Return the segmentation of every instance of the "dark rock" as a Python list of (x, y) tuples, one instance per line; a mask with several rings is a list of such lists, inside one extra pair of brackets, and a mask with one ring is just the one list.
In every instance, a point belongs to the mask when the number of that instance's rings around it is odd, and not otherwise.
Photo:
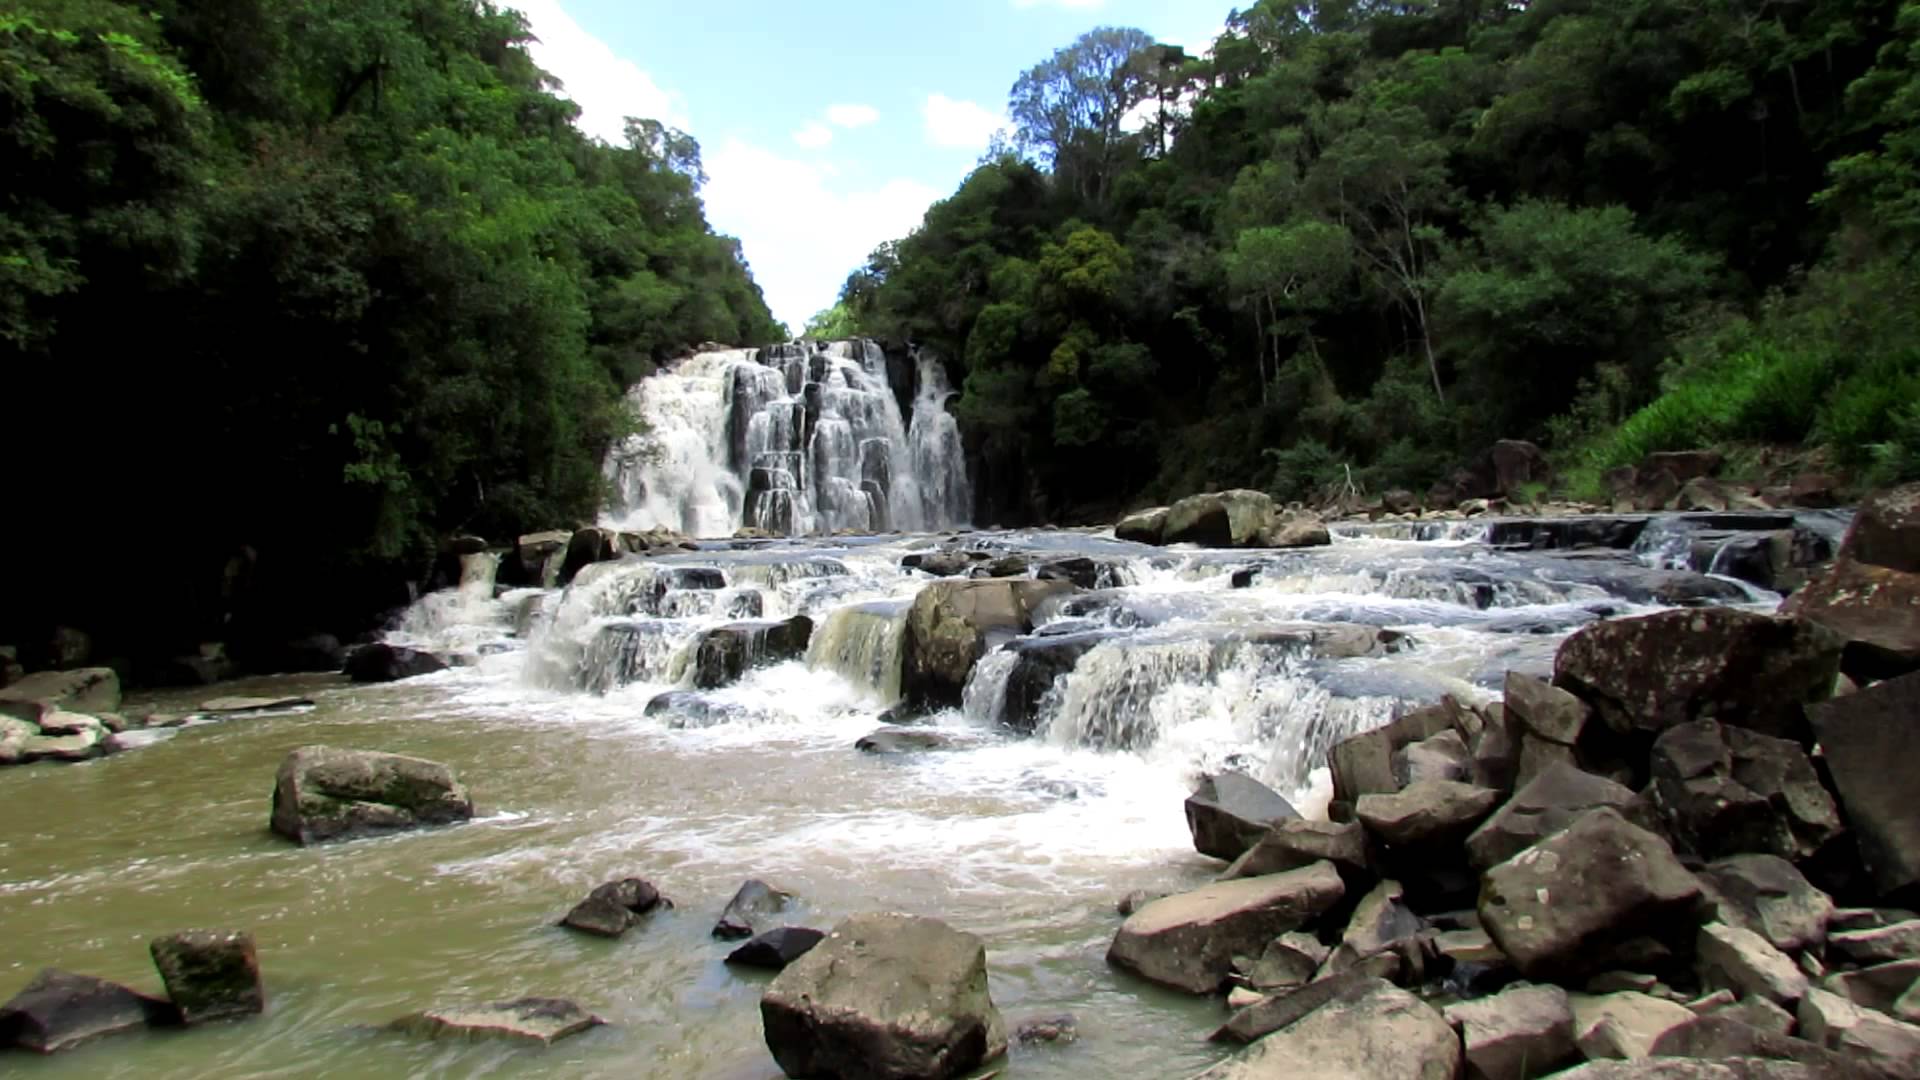
[(338, 638), (331, 634), (315, 633), (285, 641), (272, 651), (274, 662), (270, 665), (274, 670), (284, 673), (323, 673), (343, 670), (347, 654)]
[(791, 1077), (836, 1076), (896, 1080), (943, 1080), (963, 1076), (1006, 1052), (1006, 1026), (989, 995), (984, 946), (978, 938), (931, 919), (885, 914), (850, 918), (779, 975), (764, 993), (760, 1007), (766, 1041), (780, 1067)]
[(1223, 882), (1155, 901), (1134, 912), (1121, 927), (1108, 952), (1109, 963), (1154, 982), (1198, 995), (1217, 991), (1233, 970), (1235, 955), (1256, 955), (1274, 936), (1302, 927), (1336, 905), (1346, 892), (1343, 881), (1329, 862), (1285, 873)]
[(939, 581), (921, 589), (909, 611), (905, 638), (902, 687), (911, 705), (959, 705), (967, 676), (978, 659), (993, 647), (1033, 631), (1035, 609), (1046, 600), (1073, 590), (1067, 583), (1018, 579)]
[(1843, 827), (1833, 802), (1798, 743), (1705, 719), (1672, 727), (1654, 742), (1651, 759), (1656, 804), (1675, 838), (1688, 849), (1709, 858), (1746, 853), (1773, 854), (1799, 864), (1814, 860), (1842, 836)]
[(1454, 727), (1451, 712), (1443, 706), (1431, 706), (1409, 712), (1379, 728), (1350, 737), (1335, 745), (1329, 753), (1335, 800), (1352, 804), (1362, 795), (1391, 793), (1399, 789), (1392, 765), (1394, 753), (1412, 743), (1430, 738)]
[(1281, 795), (1253, 779), (1239, 772), (1226, 772), (1204, 778), (1194, 792), (1185, 802), (1185, 814), (1196, 850), (1203, 854), (1231, 861), (1237, 859), (1260, 840), (1272, 826), (1301, 816)]
[(1393, 848), (1407, 848), (1428, 845), (1458, 845), (1500, 802), (1499, 792), (1450, 781), (1420, 781), (1395, 794), (1371, 794), (1360, 797), (1355, 808), (1356, 816), (1369, 832)]
[(1403, 888), (1398, 881), (1381, 881), (1359, 901), (1349, 919), (1338, 947), (1332, 951), (1317, 977), (1352, 970), (1363, 961), (1392, 950), (1406, 951), (1415, 936), (1425, 929), (1425, 923), (1406, 905)]
[(1364, 1077), (1370, 1080), (1450, 1080), (1460, 1072), (1461, 1054), (1459, 1039), (1438, 1012), (1412, 995), (1378, 979), (1358, 985), (1242, 1051), (1239, 1055), (1196, 1076), (1193, 1080), (1280, 1080), (1311, 1077)]
[(1669, 612), (1592, 624), (1576, 632), (1561, 647), (1555, 661), (1555, 683), (1587, 700), (1614, 731), (1658, 733), (1676, 725), (1702, 719), (1719, 719), (1764, 733), (1807, 742), (1804, 708), (1831, 695), (1843, 643), (1833, 632), (1803, 620), (1774, 618), (1725, 608)]
[(1076, 1042), (1078, 1037), (1078, 1020), (1071, 1014), (1053, 1014), (1020, 1019), (1014, 1026), (1014, 1040), (1023, 1044), (1055, 1044)]
[(304, 845), (325, 841), (469, 820), (474, 812), (470, 798), (446, 765), (422, 759), (376, 752), (309, 746), (291, 752), (279, 769), (273, 796), (272, 831)]
[(1637, 800), (1633, 791), (1606, 778), (1588, 774), (1566, 764), (1557, 764), (1543, 771), (1467, 838), (1466, 845), (1471, 865), (1482, 870), (1507, 860), (1546, 837), (1569, 826), (1587, 811), (1604, 806), (1627, 812), (1630, 820), (1635, 816), (1630, 810)]
[(43, 1054), (66, 1050), (94, 1038), (147, 1026), (178, 1023), (178, 1013), (170, 1003), (142, 995), (124, 986), (90, 976), (76, 974), (46, 968), (0, 1008), (0, 1050), (10, 1046)]
[(1613, 967), (1618, 946), (1642, 935), (1692, 937), (1694, 907), (1701, 884), (1681, 866), (1663, 839), (1626, 821), (1616, 810), (1604, 807), (1586, 812), (1568, 827), (1485, 872), (1478, 911), (1484, 929), (1527, 978), (1561, 977), (1573, 978)]
[(782, 621), (732, 623), (702, 631), (694, 649), (694, 686), (699, 689), (715, 689), (737, 681), (751, 668), (804, 657), (814, 629), (812, 620), (805, 616), (795, 616)]
[(639, 921), (641, 917), (662, 906), (671, 906), (651, 883), (643, 879), (630, 877), (603, 883), (592, 890), (589, 896), (574, 906), (562, 920), (564, 926), (602, 937), (619, 937)]
[(761, 933), (726, 956), (726, 963), (772, 970), (782, 970), (816, 946), (825, 936), (822, 932), (805, 927), (783, 927)]
[(1014, 731), (1033, 735), (1045, 718), (1043, 703), (1060, 676), (1073, 670), (1082, 656), (1102, 641), (1109, 640), (1112, 635), (1104, 630), (1089, 633), (1057, 634), (1018, 639), (1004, 647), (1015, 653), (1016, 659), (1005, 684), (1001, 722)]
[(1903, 572), (1842, 558), (1781, 604), (1782, 615), (1797, 616), (1826, 627), (1845, 641), (1841, 670), (1854, 679), (1884, 679), (1920, 669), (1920, 573)]
[(1835, 907), (1826, 893), (1814, 887), (1790, 862), (1771, 854), (1748, 854), (1728, 857), (1709, 864), (1700, 875), (1718, 902), (1721, 921), (1757, 932), (1778, 949), (1794, 951), (1817, 946), (1826, 938), (1828, 924)]
[(967, 574), (977, 562), (969, 552), (951, 549), (943, 549), (930, 552), (909, 554), (901, 558), (902, 568), (918, 570), (935, 577), (949, 577)]
[(405, 647), (377, 643), (358, 647), (347, 659), (344, 668), (346, 674), (354, 683), (383, 683), (401, 680), (447, 670), (448, 665), (430, 653)]
[(571, 1001), (556, 998), (528, 997), (511, 1001), (478, 1005), (454, 1005), (439, 1007), (397, 1019), (389, 1024), (390, 1030), (428, 1038), (484, 1039), (495, 1038), (543, 1046), (605, 1024), (604, 1020)]
[(1454, 1004), (1443, 1010), (1446, 1021), (1460, 1031), (1469, 1075), (1487, 1080), (1528, 1080), (1551, 1073), (1577, 1058), (1572, 1009), (1565, 991), (1558, 986), (1516, 986), (1490, 997)]
[(1920, 906), (1920, 813), (1915, 813), (1914, 793), (1907, 788), (1907, 766), (1920, 755), (1920, 674), (1912, 674), (1874, 686), (1814, 708), (1811, 714), (1827, 767), (1858, 842), (1860, 856), (1878, 892), (1887, 902), (1909, 907)]
[(188, 1025), (263, 1013), (265, 1000), (253, 936), (249, 933), (225, 931), (187, 931), (154, 940), (149, 947), (170, 999)]
[(1911, 574), (1920, 572), (1920, 482), (1875, 493), (1861, 502), (1841, 549), (1841, 556), (1866, 564)]
[(627, 551), (617, 531), (595, 527), (578, 530), (569, 539), (556, 583), (563, 585), (570, 583), (581, 570), (590, 565), (620, 559)]
[(752, 937), (756, 932), (754, 924), (756, 920), (776, 915), (785, 909), (792, 899), (792, 895), (776, 889), (757, 879), (749, 879), (737, 891), (725, 908), (712, 933), (715, 938), (726, 940)]
[(955, 741), (951, 735), (935, 730), (924, 728), (890, 726), (882, 728), (856, 741), (856, 749), (864, 752), (878, 754), (899, 754), (954, 749)]
[(1359, 823), (1338, 823), (1295, 819), (1281, 821), (1263, 835), (1222, 873), (1221, 880), (1264, 876), (1296, 869), (1324, 860), (1332, 862), (1351, 887), (1363, 881), (1370, 872), (1370, 860), (1365, 829)]

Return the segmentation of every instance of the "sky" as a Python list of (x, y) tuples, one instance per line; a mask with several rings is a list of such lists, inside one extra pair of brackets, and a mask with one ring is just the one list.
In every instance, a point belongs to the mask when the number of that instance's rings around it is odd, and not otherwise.
[(950, 194), (974, 166), (1004, 117), (1007, 94), (1018, 75), (1096, 25), (1130, 26), (1196, 52), (1220, 32), (1233, 1), (1195, 0), (503, 0), (527, 15), (537, 38), (532, 54), (583, 110), (578, 123), (586, 133), (619, 144), (626, 115), (657, 119), (691, 133), (701, 144), (709, 181), (702, 194), (714, 229), (737, 237), (775, 315), (797, 334), (811, 315), (833, 304), (845, 279), (880, 243), (912, 232), (931, 203)]

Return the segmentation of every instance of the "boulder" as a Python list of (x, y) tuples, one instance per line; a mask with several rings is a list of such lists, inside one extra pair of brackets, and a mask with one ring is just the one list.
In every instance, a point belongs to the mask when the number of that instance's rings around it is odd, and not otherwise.
[(1696, 944), (1696, 967), (1703, 987), (1729, 989), (1744, 997), (1755, 996), (1790, 1006), (1804, 995), (1808, 986), (1807, 979), (1790, 958), (1752, 931), (1712, 922), (1700, 929)]
[(271, 830), (302, 845), (468, 820), (473, 816), (472, 802), (447, 765), (418, 758), (376, 752), (307, 745), (290, 753), (279, 769), (273, 796)]
[(253, 936), (245, 932), (196, 930), (177, 933), (151, 941), (150, 950), (169, 997), (186, 1025), (263, 1013), (266, 1003)]
[(1263, 876), (1296, 869), (1324, 860), (1330, 861), (1351, 885), (1367, 877), (1370, 863), (1366, 833), (1359, 823), (1338, 823), (1296, 819), (1282, 821), (1270, 828), (1221, 875), (1222, 880)]
[(1378, 979), (1367, 981), (1254, 1044), (1235, 1057), (1201, 1073), (1193, 1080), (1298, 1080), (1364, 1077), (1373, 1080), (1453, 1080), (1461, 1070), (1460, 1040), (1439, 1013), (1409, 993)]
[(1576, 744), (1591, 712), (1588, 706), (1572, 694), (1540, 678), (1517, 671), (1509, 671), (1505, 678), (1503, 704), (1507, 715), (1516, 721), (1529, 733), (1558, 744), (1572, 746)]
[(586, 528), (574, 532), (569, 539), (558, 577), (558, 584), (569, 584), (581, 570), (593, 564), (617, 560), (626, 554), (626, 547), (617, 531), (600, 528)]
[(1676, 725), (1702, 719), (1719, 719), (1765, 733), (1807, 742), (1805, 707), (1831, 696), (1844, 642), (1831, 631), (1802, 619), (1771, 617), (1726, 607), (1670, 611), (1642, 617), (1606, 620), (1586, 626), (1567, 639), (1556, 656), (1554, 683), (1584, 698), (1614, 731), (1658, 733)]
[(1311, 934), (1296, 931), (1283, 934), (1270, 941), (1257, 959), (1243, 974), (1248, 987), (1263, 993), (1294, 988), (1310, 983), (1333, 951)]
[(803, 927), (781, 927), (761, 933), (731, 952), (725, 959), (725, 963), (781, 971), (816, 946), (825, 936), (821, 931)]
[(1451, 1005), (1444, 1010), (1445, 1021), (1460, 1031), (1469, 1076), (1491, 1080), (1527, 1080), (1550, 1073), (1577, 1056), (1573, 1027), (1573, 1015), (1566, 991), (1556, 986), (1515, 986), (1493, 996)]
[(1810, 1042), (1757, 1028), (1727, 1016), (1708, 1015), (1698, 1017), (1663, 1034), (1654, 1044), (1652, 1057), (1677, 1057), (1716, 1060), (1740, 1058), (1796, 1062), (1812, 1070), (1809, 1076), (1835, 1080), (1867, 1080), (1843, 1058)]
[(1445, 731), (1429, 738), (1411, 743), (1393, 753), (1392, 762), (1396, 782), (1403, 787), (1421, 781), (1437, 781), (1471, 783), (1475, 781), (1475, 762), (1466, 742), (1458, 731)]
[(1822, 750), (1824, 763), (1858, 842), (1860, 856), (1879, 894), (1889, 902), (1909, 907), (1920, 906), (1920, 813), (1915, 813), (1905, 767), (1890, 767), (1895, 763), (1912, 763), (1920, 753), (1920, 726), (1913, 721), (1920, 712), (1920, 672), (1891, 680), (1815, 707), (1810, 713)]
[(905, 635), (902, 688), (910, 705), (959, 706), (966, 679), (976, 661), (991, 648), (1033, 630), (1035, 609), (1045, 600), (1071, 592), (1073, 587), (1065, 582), (1022, 579), (993, 579), (985, 580), (942, 580), (921, 589), (909, 610)]
[(618, 937), (640, 921), (641, 917), (662, 906), (671, 906), (651, 883), (643, 879), (630, 877), (604, 883), (593, 889), (587, 897), (573, 907), (562, 920), (561, 925), (597, 936)]
[(1911, 919), (1880, 927), (1834, 933), (1827, 938), (1828, 955), (1830, 959), (1837, 955), (1857, 965), (1868, 966), (1902, 960), (1920, 959), (1920, 919)]
[(1604, 806), (1628, 813), (1630, 821), (1637, 796), (1631, 790), (1611, 780), (1581, 771), (1569, 764), (1556, 763), (1541, 772), (1467, 838), (1466, 845), (1471, 865), (1482, 870), (1507, 860), (1546, 837), (1569, 826), (1587, 811)]
[(1685, 1006), (1638, 991), (1621, 991), (1598, 995), (1578, 994), (1568, 995), (1574, 1021), (1574, 1038), (1581, 1051), (1590, 1059), (1630, 1059), (1647, 1057), (1656, 1041), (1669, 1030), (1692, 1021), (1696, 1015)]
[(715, 689), (737, 681), (751, 668), (804, 657), (814, 629), (813, 621), (806, 616), (794, 616), (786, 620), (731, 623), (702, 631), (694, 647), (692, 684), (699, 689)]
[(556, 530), (528, 534), (518, 537), (515, 549), (515, 558), (519, 572), (519, 580), (531, 586), (550, 589), (559, 586), (573, 534)]
[(1203, 854), (1230, 861), (1235, 860), (1260, 841), (1274, 825), (1301, 817), (1295, 808), (1276, 792), (1245, 774), (1231, 771), (1204, 777), (1185, 803), (1185, 815), (1196, 850)]
[(1370, 992), (1379, 981), (1378, 977), (1361, 971), (1349, 971), (1314, 980), (1286, 992), (1268, 994), (1257, 1001), (1235, 1010), (1233, 1016), (1210, 1035), (1210, 1042), (1248, 1045), (1288, 1026), (1330, 1003)]
[(1272, 499), (1264, 493), (1243, 489), (1199, 494), (1178, 501), (1168, 509), (1160, 542), (1164, 544), (1190, 543), (1209, 548), (1241, 548), (1262, 546), (1265, 531), (1276, 510)]
[(1318, 519), (1307, 515), (1278, 515), (1261, 529), (1258, 538), (1258, 545), (1265, 548), (1282, 549), (1294, 549), (1331, 545), (1331, 535), (1325, 524)]
[(1862, 501), (1842, 545), (1841, 555), (1871, 565), (1908, 573), (1920, 573), (1920, 482), (1875, 493)]
[[(973, 553), (956, 549), (943, 549), (928, 552), (914, 553), (902, 557), (900, 564), (905, 569), (918, 570), (934, 577), (949, 577), (967, 574), (977, 563)], [(1013, 575), (991, 575), (996, 576), (1017, 576)]]
[(1500, 803), (1499, 793), (1459, 782), (1422, 780), (1395, 794), (1370, 794), (1359, 797), (1355, 809), (1356, 816), (1369, 832), (1393, 848), (1407, 848), (1428, 845), (1456, 845)]
[(1394, 792), (1400, 788), (1393, 771), (1393, 755), (1408, 745), (1454, 729), (1452, 712), (1441, 704), (1411, 711), (1380, 727), (1342, 740), (1330, 750), (1328, 759), (1333, 781), (1335, 800), (1352, 805), (1361, 795)]
[(1255, 956), (1277, 935), (1300, 928), (1332, 908), (1345, 894), (1345, 885), (1331, 863), (1322, 862), (1284, 873), (1216, 883), (1194, 891), (1160, 899), (1141, 907), (1123, 923), (1108, 952), (1109, 963), (1154, 982), (1196, 994), (1214, 993), (1232, 972), (1236, 955)]
[(1843, 672), (1857, 680), (1888, 678), (1920, 669), (1920, 573), (1902, 572), (1843, 557), (1785, 600), (1779, 609), (1783, 615), (1800, 617), (1829, 629), (1845, 642), (1841, 665)]
[(1619, 946), (1643, 935), (1692, 934), (1694, 905), (1700, 894), (1700, 883), (1682, 867), (1663, 839), (1626, 821), (1616, 810), (1604, 807), (1587, 812), (1568, 827), (1485, 872), (1478, 909), (1483, 928), (1526, 978), (1575, 977), (1615, 966), (1611, 962)]
[(1828, 924), (1835, 909), (1831, 897), (1812, 885), (1791, 863), (1773, 854), (1748, 854), (1728, 857), (1711, 863), (1699, 874), (1718, 902), (1720, 921), (1756, 932), (1777, 949), (1790, 952), (1817, 946), (1827, 937)]
[(1799, 743), (1708, 720), (1700, 720), (1671, 727), (1656, 739), (1651, 752), (1652, 789), (1657, 807), (1677, 842), (1707, 858), (1746, 853), (1773, 854), (1799, 864), (1813, 860), (1839, 839), (1844, 831), (1836, 806)]
[(1907, 1022), (1920, 1023), (1920, 958), (1883, 964), (1854, 971), (1829, 975), (1822, 982), (1822, 987), (1859, 1005), (1885, 1013)]
[(1836, 1080), (1833, 1076), (1797, 1063), (1755, 1058), (1732, 1058), (1719, 1061), (1705, 1061), (1682, 1058), (1645, 1058), (1631, 1061), (1596, 1061), (1555, 1074), (1555, 1080)]
[(120, 679), (111, 668), (88, 668), (76, 670), (36, 672), (0, 689), (0, 713), (32, 720), (37, 717), (21, 715), (35, 705), (66, 710), (90, 715), (118, 710), (121, 703)]
[(893, 914), (874, 914), (850, 918), (776, 977), (762, 996), (761, 1011), (766, 1041), (780, 1067), (791, 1077), (839, 1076), (897, 1080), (941, 1080), (962, 1076), (1005, 1053), (1008, 1041), (1004, 1021), (989, 995), (984, 946), (978, 938), (933, 919)]
[(410, 648), (381, 643), (358, 647), (346, 660), (344, 671), (354, 683), (385, 683), (434, 673), (447, 670), (448, 665), (430, 653)]
[(543, 1046), (605, 1024), (604, 1020), (571, 1001), (557, 998), (528, 997), (510, 1001), (476, 1005), (453, 1005), (438, 1007), (396, 1019), (388, 1025), (391, 1030), (433, 1039), (500, 1039)]
[(168, 1002), (142, 995), (124, 986), (98, 978), (48, 968), (43, 970), (20, 991), (0, 1006), (0, 1050), (10, 1047), (46, 1054), (66, 1050), (94, 1038), (152, 1025), (178, 1023), (178, 1013)]
[(757, 879), (749, 879), (739, 888), (726, 906), (712, 933), (713, 937), (724, 940), (734, 940), (752, 937), (756, 932), (755, 921), (777, 915), (794, 899), (791, 894), (778, 890)]
[(1920, 1076), (1920, 1026), (1904, 1023), (1870, 1010), (1862, 1009), (1841, 997), (1813, 988), (1800, 1003), (1797, 1016), (1800, 1033), (1806, 1040), (1890, 1076), (1903, 1077)]
[(896, 754), (953, 749), (957, 743), (953, 735), (932, 729), (888, 725), (856, 740), (855, 748), (863, 752), (877, 754)]
[(1408, 943), (1425, 928), (1425, 922), (1406, 905), (1403, 888), (1399, 882), (1389, 880), (1381, 882), (1366, 894), (1355, 907), (1342, 934), (1341, 942), (1322, 967), (1321, 975), (1351, 970), (1363, 961)]
[(1163, 507), (1138, 512), (1124, 517), (1115, 525), (1115, 537), (1119, 540), (1152, 545), (1161, 545), (1169, 510)]

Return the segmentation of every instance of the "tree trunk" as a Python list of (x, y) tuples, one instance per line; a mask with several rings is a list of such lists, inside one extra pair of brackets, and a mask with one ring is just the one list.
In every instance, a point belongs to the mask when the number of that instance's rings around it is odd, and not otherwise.
[(1436, 357), (1423, 297), (1416, 290), (1413, 295), (1414, 304), (1424, 350), (1437, 400), (1445, 405), (1446, 399), (1438, 369)]

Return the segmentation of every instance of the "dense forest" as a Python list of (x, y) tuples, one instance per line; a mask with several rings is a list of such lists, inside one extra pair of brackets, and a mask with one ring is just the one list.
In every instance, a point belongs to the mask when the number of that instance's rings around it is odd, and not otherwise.
[(689, 136), (647, 120), (630, 121), (624, 147), (587, 139), (571, 124), (577, 110), (529, 59), (521, 15), (472, 0), (13, 0), (0, 7), (0, 348), (9, 391), (10, 584), (0, 639), (32, 652), (54, 618), (91, 631), (106, 656), (131, 644), (190, 652), (199, 640), (241, 641), (325, 627), (407, 598), (395, 585), (420, 576), (440, 537), (458, 530), (494, 537), (592, 519), (602, 497), (601, 455), (627, 423), (620, 392), (660, 360), (699, 341), (766, 341), (781, 336), (732, 239), (714, 234), (702, 214), (700, 149)]
[(1032, 68), (1011, 88), (1011, 133), (913, 235), (879, 248), (812, 328), (914, 340), (941, 351), (966, 379), (958, 410), (978, 451), (989, 520), (1061, 520), (1232, 483), (1310, 499), (1335, 484), (1426, 491), (1497, 438), (1531, 438), (1549, 449), (1571, 494), (1596, 496), (1602, 469), (1700, 443), (1809, 447), (1812, 463), (1861, 484), (1920, 473), (1920, 80), (1920, 4), (1898, 0), (1325, 0), (1265, 0), (1233, 15), (1209, 55), (1192, 58), (1135, 30), (1097, 29)]

